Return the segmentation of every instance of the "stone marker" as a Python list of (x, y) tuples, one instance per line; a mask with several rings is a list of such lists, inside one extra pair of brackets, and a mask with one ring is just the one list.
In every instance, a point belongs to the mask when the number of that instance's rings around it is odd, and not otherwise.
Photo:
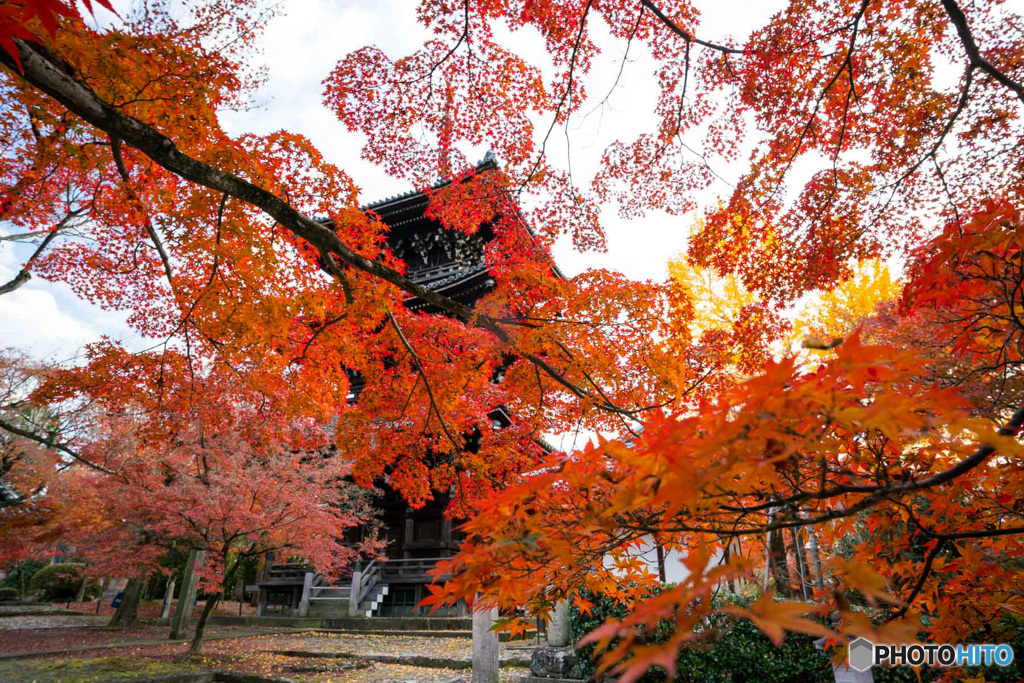
[(497, 633), (491, 630), (498, 617), (497, 607), (485, 610), (474, 611), (472, 619), (473, 634), (472, 639), (472, 683), (499, 683), (499, 641)]
[(572, 647), (541, 647), (534, 648), (531, 657), (530, 672), (535, 677), (548, 680), (552, 679), (563, 680), (580, 680), (584, 679), (582, 663)]
[(170, 639), (174, 640), (182, 638), (187, 631), (196, 597), (198, 586), (197, 570), (204, 562), (206, 550), (191, 549), (183, 576), (183, 580), (176, 609), (171, 624)]

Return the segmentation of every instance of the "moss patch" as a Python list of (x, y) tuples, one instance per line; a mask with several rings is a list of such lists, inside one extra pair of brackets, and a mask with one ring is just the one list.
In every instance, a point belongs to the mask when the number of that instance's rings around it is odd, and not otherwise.
[(119, 657), (34, 659), (0, 662), (0, 680), (16, 683), (82, 683), (113, 680), (126, 680), (135, 678), (163, 676), (197, 671), (201, 668), (192, 662), (173, 660), (155, 660), (138, 657), (117, 656)]

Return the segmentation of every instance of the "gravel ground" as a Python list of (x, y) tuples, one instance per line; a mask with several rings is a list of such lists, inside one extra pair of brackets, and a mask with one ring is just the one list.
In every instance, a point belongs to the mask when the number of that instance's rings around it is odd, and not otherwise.
[(0, 632), (15, 631), (34, 629), (56, 629), (77, 628), (93, 626), (100, 626), (109, 622), (110, 616), (99, 616), (60, 614), (28, 616), (6, 616), (0, 619)]
[(6, 604), (0, 604), (0, 618), (16, 615), (25, 614), (32, 614), (34, 615), (47, 613), (58, 614), (65, 614), (69, 612), (63, 605), (57, 606), (40, 603), (26, 604), (8, 603)]
[[(305, 652), (329, 654), (343, 654), (357, 656), (393, 655), (440, 657), (467, 662), (472, 658), (472, 640), (468, 638), (438, 638), (392, 635), (380, 635), (345, 633), (300, 633), (285, 635), (256, 637), (245, 640), (249, 647), (268, 652)], [(530, 645), (501, 643), (499, 658), (503, 660), (528, 658), (532, 649)], [(233, 643), (212, 644), (229, 649)]]
[[(230, 637), (205, 643), (203, 656), (187, 658), (187, 644), (166, 642), (166, 626), (143, 625), (130, 629), (50, 627), (6, 630), (0, 638), (0, 653), (24, 653), (49, 650), (63, 650), (62, 654), (0, 661), (0, 681), (15, 683), (83, 683), (87, 681), (127, 681), (133, 678), (203, 670), (221, 670), (251, 673), (297, 681), (369, 683), (469, 683), (472, 646), (472, 639), (338, 633), (262, 634), (259, 630), (245, 627), (210, 627), (208, 637)], [(522, 643), (501, 644), (501, 658), (506, 665), (525, 662), (529, 657), (530, 645)], [(23, 621), (29, 625), (52, 624), (52, 619), (89, 619), (64, 615), (48, 615), (35, 617), (6, 616), (0, 622)], [(502, 673), (502, 681), (516, 681), (526, 670), (519, 668), (505, 667)], [(99, 648), (114, 645), (122, 647), (77, 651), (72, 648)], [(409, 657), (427, 658), (434, 661), (402, 661)], [(396, 661), (371, 661), (374, 656)]]
[[(181, 643), (118, 648), (112, 650), (68, 653), (67, 655), (0, 661), (0, 681), (12, 683), (84, 683), (88, 681), (128, 681), (133, 678), (157, 676), (204, 670), (217, 670), (249, 673), (299, 682), (326, 683), (469, 683), (471, 674), (467, 668), (441, 668), (377, 662), (360, 659), (360, 655), (424, 656), (469, 661), (472, 641), (460, 639), (440, 639), (361, 635), (325, 636), (301, 634), (297, 636), (256, 636), (206, 643), (202, 656), (186, 658), (187, 644)], [(275, 654), (274, 650), (286, 649), (345, 655), (341, 657), (321, 656), (300, 657)], [(501, 680), (506, 683), (518, 680), (526, 671), (521, 668), (503, 668)]]
[[(130, 681), (134, 678), (160, 676), (207, 670), (229, 670), (306, 683), (470, 683), (470, 672), (375, 663), (366, 665), (335, 662), (331, 660), (314, 662), (289, 658), (285, 661), (264, 657), (245, 660), (213, 657), (190, 660), (175, 658), (156, 658), (134, 655), (122, 655), (113, 657), (74, 659), (45, 659), (14, 662), (0, 662), (0, 679), (6, 683), (90, 683), (100, 681)], [(522, 677), (523, 671), (502, 671), (502, 683), (511, 683)]]
[[(0, 655), (110, 646), (114, 645), (133, 646), (154, 641), (166, 641), (169, 631), (168, 626), (140, 625), (130, 628), (105, 628), (107, 618), (102, 618), (99, 626), (92, 628), (80, 628), (74, 629), (49, 627), (2, 631), (0, 639)], [(260, 633), (260, 629), (238, 626), (212, 626), (207, 629), (207, 638), (249, 636)], [(100, 653), (92, 652), (93, 656)]]

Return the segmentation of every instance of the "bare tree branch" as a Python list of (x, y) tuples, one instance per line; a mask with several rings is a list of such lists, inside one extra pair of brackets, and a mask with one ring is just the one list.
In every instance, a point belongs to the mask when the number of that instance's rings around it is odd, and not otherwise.
[(111, 149), (117, 170), (122, 179), (127, 194), (144, 215), (144, 228), (155, 246), (163, 265), (169, 283), (173, 286), (173, 280), (169, 257), (160, 238), (155, 229), (143, 203), (131, 185), (130, 176), (124, 161), (121, 149), (121, 142), (118, 138), (110, 135)]
[[(8, 282), (0, 286), (0, 295), (9, 293), (16, 290), (31, 279), (30, 269), (32, 265), (60, 233), (65, 228), (76, 218), (81, 215), (81, 211), (71, 211), (64, 217), (56, 227), (49, 232), (33, 253), (19, 272)], [(6, 239), (13, 239), (19, 236), (15, 235)], [(33, 235), (37, 233), (26, 233), (25, 235)]]
[(33, 441), (47, 448), (54, 449), (95, 470), (110, 475), (116, 475), (116, 472), (94, 462), (80, 454), (66, 445), (55, 441), (55, 433), (44, 436), (22, 428), (0, 417), (0, 428), (10, 433)]
[(1015, 81), (998, 68), (982, 55), (980, 49), (975, 40), (963, 12), (954, 0), (941, 0), (944, 10), (957, 31), (959, 38), (965, 49), (971, 66), (979, 69), (988, 74), (995, 80), (1015, 93), (1024, 104), (1024, 85)]
[(745, 54), (746, 50), (733, 48), (699, 39), (682, 28), (668, 17), (650, 0), (641, 0), (641, 4), (646, 7), (665, 25), (671, 30), (689, 43), (692, 43), (728, 54)]

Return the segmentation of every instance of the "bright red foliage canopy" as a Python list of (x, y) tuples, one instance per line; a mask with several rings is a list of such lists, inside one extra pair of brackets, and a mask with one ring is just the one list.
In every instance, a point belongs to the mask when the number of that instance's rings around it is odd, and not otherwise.
[[(482, 593), (485, 601), (541, 611), (582, 587), (639, 603), (630, 618), (593, 634), (628, 679), (671, 657), (711, 608), (709, 595), (723, 579), (756, 573), (759, 538), (808, 526), (833, 556), (816, 607), (761, 599), (744, 612), (774, 637), (786, 629), (820, 632), (823, 627), (800, 616), (813, 608), (839, 615), (833, 633), (900, 641), (924, 612), (929, 636), (946, 641), (1001, 629), (1023, 605), (1009, 587), (1019, 578), (1020, 476), (1022, 289), (1021, 219), (1024, 50), (1020, 17), (996, 2), (963, 7), (954, 0), (793, 1), (741, 43), (705, 37), (694, 4), (612, 0), (565, 2), (422, 2), (418, 15), (434, 37), (410, 55), (395, 58), (369, 47), (344, 57), (324, 82), (324, 101), (350, 129), (366, 135), (365, 157), (422, 190), (441, 177), (458, 181), (431, 194), (430, 214), (449, 229), (472, 233), (489, 220), (495, 235), (485, 254), (498, 286), (473, 310), (409, 281), (385, 241), (388, 228), (358, 206), (354, 184), (302, 137), (285, 132), (232, 138), (219, 127), (217, 109), (244, 100), (256, 83), (247, 58), (265, 16), (254, 3), (232, 0), (197, 2), (187, 22), (154, 8), (97, 33), (63, 2), (3, 2), (0, 44), (5, 45), (0, 173), (3, 219), (46, 238), (7, 292), (36, 272), (107, 308), (130, 311), (134, 328), (165, 343), (133, 362), (143, 400), (161, 406), (166, 386), (180, 387), (184, 407), (211, 400), (200, 384), (228, 376), (251, 406), (268, 400), (285, 425), (335, 423), (337, 446), (363, 484), (385, 474), (413, 505), (452, 489), (470, 539), (435, 601)], [(652, 210), (703, 213), (686, 253), (693, 265), (736, 277), (757, 298), (727, 330), (699, 330), (691, 293), (598, 270), (562, 280), (552, 270), (546, 248), (565, 235), (581, 250), (604, 247), (598, 211), (609, 204), (634, 219)], [(653, 129), (621, 131), (587, 187), (550, 161), (547, 143), (589, 100), (582, 83), (599, 51), (596, 26), (620, 44), (643, 43), (654, 61), (659, 92)], [(867, 257), (906, 262), (909, 287), (822, 356), (781, 354), (785, 307), (806, 293), (838, 286)], [(641, 597), (654, 578), (633, 552), (650, 538), (667, 548), (688, 550), (689, 580), (651, 600)], [(579, 452), (541, 454), (537, 436), (583, 429), (620, 435)], [(501, 46), (497, 25), (540, 33), (554, 69)], [(124, 351), (104, 348), (79, 372), (95, 395), (117, 396), (108, 363)], [(712, 207), (695, 205), (725, 163), (741, 166), (738, 183)], [(634, 636), (664, 617), (679, 627), (667, 649), (637, 647)], [(501, 160), (501, 171), (477, 174), (461, 149), (488, 144)], [(498, 405), (507, 407), (514, 425), (496, 431), (487, 415)], [(350, 370), (368, 381), (358, 403), (348, 404)], [(708, 562), (738, 537), (747, 547), (724, 564)], [(444, 314), (413, 313), (402, 305), (411, 294)], [(225, 461), (224, 500), (241, 465)], [(868, 609), (850, 608), (850, 588), (869, 598)], [(146, 451), (158, 455), (168, 443), (156, 435)]]

